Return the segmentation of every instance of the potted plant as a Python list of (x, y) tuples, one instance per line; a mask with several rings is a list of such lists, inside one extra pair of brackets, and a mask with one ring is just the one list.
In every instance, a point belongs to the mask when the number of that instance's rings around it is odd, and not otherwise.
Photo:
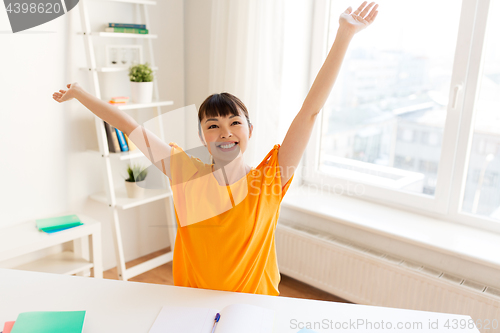
[(129, 76), (131, 83), (131, 98), (134, 103), (151, 103), (153, 94), (153, 72), (151, 68), (148, 63), (131, 66), (129, 69)]
[(129, 178), (125, 179), (125, 183), (127, 194), (129, 198), (140, 198), (144, 196), (144, 189), (145, 179), (149, 170), (138, 165), (132, 166), (128, 164), (127, 171)]

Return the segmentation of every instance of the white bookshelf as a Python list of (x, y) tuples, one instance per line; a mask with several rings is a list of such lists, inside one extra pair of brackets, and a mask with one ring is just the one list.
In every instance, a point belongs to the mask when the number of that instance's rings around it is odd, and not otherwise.
[(156, 39), (158, 35), (152, 34), (140, 34), (128, 33), (106, 32), (80, 32), (77, 34), (81, 34), (91, 36), (105, 37), (118, 38), (126, 38), (145, 39)]
[(173, 101), (154, 101), (150, 103), (137, 104), (135, 103), (128, 103), (121, 105), (117, 104), (116, 106), (121, 110), (125, 110), (142, 109), (147, 108), (164, 106), (173, 105)]
[[(162, 199), (164, 199), (172, 196), (171, 190), (157, 189), (147, 189), (145, 192), (145, 196), (141, 198), (128, 198), (125, 191), (120, 189), (115, 190), (117, 199), (116, 200), (115, 206), (123, 210), (136, 207), (142, 205)], [(99, 192), (91, 195), (90, 197), (94, 200), (104, 204), (108, 204), (109, 202), (107, 196), (105, 192)]]
[[(131, 151), (127, 152), (123, 152), (109, 153), (109, 157), (114, 160), (118, 160), (122, 161), (131, 160), (138, 158), (145, 157), (145, 155), (139, 150), (138, 149)], [(101, 152), (97, 150), (87, 150), (87, 154), (88, 153), (96, 155), (101, 155)]]
[[(145, 196), (141, 198), (128, 198), (125, 189), (125, 184), (115, 184), (114, 180), (112, 163), (121, 163), (146, 156), (139, 150), (124, 152), (110, 153), (103, 119), (95, 117), (95, 123), (99, 146), (99, 151), (88, 151), (101, 157), (104, 183), (104, 190), (90, 195), (91, 199), (109, 207), (117, 264), (117, 270), (119, 279), (125, 280), (171, 261), (173, 257), (173, 248), (175, 243), (176, 227), (176, 218), (170, 184), (165, 176), (163, 180), (164, 189), (145, 189)], [(170, 252), (147, 261), (137, 266), (126, 268), (125, 263), (119, 215), (119, 211), (136, 208), (163, 199), (165, 206), (167, 222), (175, 227), (168, 230), (171, 247)], [(91, 31), (90, 17), (87, 10), (87, 1), (79, 1), (79, 5), (82, 28), (82, 32), (76, 33), (83, 37), (87, 59), (87, 65), (81, 69), (88, 71), (94, 90), (94, 95), (101, 100), (100, 76), (104, 73), (125, 71), (129, 68), (117, 68), (102, 66), (98, 66), (94, 49), (94, 37), (117, 38), (125, 38), (136, 39), (136, 42), (148, 47), (148, 58), (144, 60), (149, 63), (153, 70), (159, 70), (155, 65), (153, 46), (153, 42), (158, 36), (154, 34), (138, 34)], [(153, 102), (149, 103), (136, 103), (114, 104), (119, 110), (144, 110), (150, 108), (156, 109), (156, 115), (161, 117), (161, 107), (173, 105), (173, 101), (159, 99), (157, 72), (154, 76)], [(131, 23), (146, 24), (147, 30), (151, 27), (148, 14), (148, 6), (156, 5), (156, 1), (144, 0), (106, 0), (104, 1), (127, 3), (137, 12), (136, 18), (140, 18), (138, 22), (126, 22)], [(160, 121), (159, 130), (159, 138), (164, 138), (163, 125)], [(115, 76), (107, 75), (105, 80), (112, 80)], [(123, 164), (122, 169), (126, 170), (126, 165)]]
[[(103, 67), (93, 68), (95, 69), (83, 67), (79, 70), (91, 71), (93, 70), (99, 72), (121, 72), (128, 71), (128, 67)], [(153, 72), (158, 70), (158, 67), (152, 67)]]
[(93, 0), (96, 1), (102, 1), (117, 2), (130, 3), (134, 4), (151, 5), (155, 5), (157, 4), (156, 1), (144, 0)]

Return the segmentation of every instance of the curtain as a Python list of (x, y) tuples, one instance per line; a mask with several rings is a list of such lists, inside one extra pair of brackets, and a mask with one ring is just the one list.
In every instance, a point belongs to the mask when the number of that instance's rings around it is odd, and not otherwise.
[(280, 125), (280, 112), (282, 101), (283, 62), (285, 15), (285, 0), (213, 0), (212, 5), (210, 53), (209, 86), (210, 94), (215, 93), (228, 92), (241, 99), (248, 109), (250, 120), (255, 127), (244, 158), (246, 163), (252, 166), (256, 166), (276, 143), (281, 143), (278, 129)]

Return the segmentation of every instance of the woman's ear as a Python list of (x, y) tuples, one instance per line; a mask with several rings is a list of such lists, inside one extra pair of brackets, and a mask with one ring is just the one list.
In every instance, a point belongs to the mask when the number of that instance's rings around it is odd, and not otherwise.
[(250, 123), (249, 138), (250, 139), (252, 135), (253, 131), (253, 125), (254, 124)]

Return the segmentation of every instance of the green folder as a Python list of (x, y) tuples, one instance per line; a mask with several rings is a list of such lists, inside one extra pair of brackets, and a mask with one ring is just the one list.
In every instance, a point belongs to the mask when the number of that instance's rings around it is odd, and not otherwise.
[(39, 230), (46, 231), (56, 230), (66, 228), (77, 226), (83, 224), (78, 217), (79, 216), (72, 214), (74, 215), (69, 215), (57, 217), (41, 219), (36, 219), (36, 225)]
[(44, 311), (42, 312), (27, 312), (19, 314), (10, 333), (82, 333), (86, 311)]

